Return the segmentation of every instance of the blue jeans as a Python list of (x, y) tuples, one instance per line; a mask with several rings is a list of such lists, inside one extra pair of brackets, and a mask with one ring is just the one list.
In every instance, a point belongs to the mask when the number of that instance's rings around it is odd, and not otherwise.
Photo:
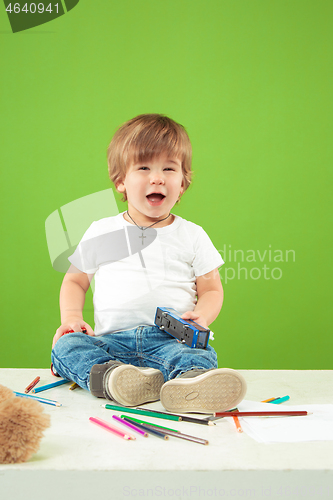
[(111, 360), (116, 360), (139, 367), (148, 367), (159, 369), (163, 374), (165, 381), (172, 379), (183, 373), (195, 368), (202, 369), (208, 369), (217, 368), (217, 356), (215, 351), (209, 344), (206, 349), (191, 348), (184, 344), (180, 343), (175, 339), (155, 326), (141, 326), (131, 330), (93, 337), (79, 332), (63, 335), (54, 346), (51, 357), (53, 365), (58, 374), (64, 378), (74, 381), (83, 388), (89, 390), (89, 378), (92, 365), (106, 363)]

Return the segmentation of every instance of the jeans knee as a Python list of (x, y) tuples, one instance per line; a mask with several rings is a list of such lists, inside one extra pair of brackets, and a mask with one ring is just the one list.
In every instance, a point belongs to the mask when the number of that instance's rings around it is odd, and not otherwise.
[(212, 349), (202, 350), (204, 349), (196, 350), (192, 359), (194, 364), (198, 367), (201, 367), (205, 369), (208, 369), (217, 368), (218, 364), (217, 363), (217, 355), (214, 349), (210, 348)]
[(215, 350), (209, 346), (207, 349), (200, 349), (190, 348), (183, 344), (178, 344), (177, 355), (174, 355), (170, 362), (172, 376), (180, 371), (185, 372), (195, 368), (198, 369), (205, 369), (207, 370), (217, 368), (217, 356)]
[(56, 356), (60, 356), (67, 352), (71, 351), (71, 350), (76, 348), (79, 344), (82, 344), (82, 338), (86, 335), (80, 332), (73, 332), (75, 333), (65, 334), (59, 338), (52, 350), (52, 351)]
[(217, 368), (218, 366), (217, 355), (216, 351), (212, 349), (212, 351), (210, 351), (209, 361), (211, 362), (212, 366), (212, 368)]

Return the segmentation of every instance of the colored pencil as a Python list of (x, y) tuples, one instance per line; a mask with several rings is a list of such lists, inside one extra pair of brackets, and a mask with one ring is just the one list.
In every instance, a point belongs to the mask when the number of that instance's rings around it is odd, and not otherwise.
[(63, 405), (62, 404), (56, 401), (51, 400), (34, 396), (29, 394), (21, 393), (13, 391), (16, 396), (19, 397), (23, 397), (27, 398), (43, 403), (59, 407)]
[[(141, 424), (136, 424), (137, 426), (143, 430), (147, 431), (146, 432), (151, 434), (162, 439), (167, 440), (170, 438), (165, 434), (161, 432), (151, 428), (145, 425)], [(124, 420), (128, 421), (130, 420), (126, 417), (124, 417), (123, 416)]]
[[(186, 440), (189, 441), (204, 445), (208, 445), (209, 441), (204, 439), (189, 435), (179, 432), (175, 431), (177, 432), (166, 430), (161, 430), (160, 432), (173, 437)], [(148, 428), (151, 425), (147, 425)]]
[(144, 437), (148, 437), (148, 434), (143, 430), (135, 425), (130, 423), (126, 420), (123, 419), (125, 418), (121, 418), (115, 415), (112, 415), (113, 418), (118, 421), (135, 431), (144, 436)]
[[(179, 417), (180, 421), (183, 421), (205, 425), (216, 425), (212, 422), (208, 421), (208, 419), (203, 419), (192, 417), (187, 416), (168, 413), (156, 410), (151, 410), (155, 413), (159, 413), (159, 414), (168, 416), (172, 415), (176, 417)], [(147, 417), (150, 410), (149, 410), (145, 408), (140, 408), (140, 410), (146, 411), (146, 412)]]
[(278, 398), (271, 398), (266, 400), (260, 401), (263, 403), (267, 403), (277, 399), (280, 399)]
[(272, 401), (270, 401), (270, 403), (275, 404), (279, 404), (289, 400), (290, 398), (289, 396), (285, 396), (283, 397), (277, 398)]
[[(152, 409), (145, 407), (137, 407), (137, 409), (142, 410), (146, 412), (151, 412), (158, 413), (162, 415), (176, 415), (169, 412), (166, 412), (158, 410)], [(179, 416), (178, 414), (177, 416)]]
[[(213, 422), (216, 420), (218, 420), (224, 417), (213, 416), (215, 415), (211, 415), (207, 417), (206, 416), (204, 420), (208, 421), (209, 422), (208, 425), (217, 425)], [(238, 407), (227, 410), (228, 414), (230, 412), (238, 412)]]
[(115, 426), (113, 426), (107, 422), (101, 419), (94, 417), (90, 417), (89, 420), (93, 423), (121, 437), (126, 440), (135, 440), (136, 438), (130, 434), (123, 432), (123, 430)]
[(157, 425), (159, 424), (155, 424), (148, 422), (144, 421), (131, 417), (123, 415), (120, 416), (123, 418), (125, 418), (139, 424), (146, 425), (153, 425), (151, 426), (158, 428), (156, 429), (161, 429), (168, 430), (174, 432), (178, 432), (177, 430), (168, 428), (163, 426)]
[(130, 413), (142, 415), (171, 420), (178, 421), (182, 420), (180, 416), (172, 415), (168, 415), (156, 412), (143, 410), (136, 409), (107, 404), (101, 406), (105, 408), (116, 411), (121, 411), (126, 413)]
[(27, 393), (28, 393), (37, 385), (40, 380), (40, 376), (37, 376), (26, 388), (24, 392)]
[(185, 416), (180, 416), (181, 420), (185, 422), (193, 423), (205, 425), (215, 425), (214, 423), (205, 419), (202, 419), (193, 417)]
[(40, 387), (33, 390), (32, 393), (37, 393), (53, 388), (70, 382), (69, 380), (63, 379)]
[(79, 387), (81, 387), (76, 383), (74, 381), (74, 383), (70, 385), (69, 390), (74, 390)]
[(219, 412), (215, 413), (216, 418), (217, 417), (222, 417), (239, 416), (243, 417), (254, 416), (303, 416), (308, 415), (308, 411), (263, 411), (255, 412), (247, 411), (249, 412), (244, 411), (246, 412)]
[[(233, 418), (236, 428), (237, 432), (241, 433), (242, 431), (243, 433), (243, 430), (239, 421), (238, 416), (233, 416)], [(239, 413), (238, 409), (237, 412), (238, 413)], [(235, 412), (236, 414), (236, 411)]]
[[(193, 436), (182, 433), (180, 431), (166, 428), (151, 423), (140, 421), (141, 425), (152, 428), (157, 427), (162, 434), (170, 435), (171, 436), (182, 439), (198, 443), (199, 444), (208, 445), (209, 443), (207, 440)], [(132, 418), (128, 417), (126, 417), (130, 420), (132, 420)], [(138, 422), (136, 418), (135, 420)]]

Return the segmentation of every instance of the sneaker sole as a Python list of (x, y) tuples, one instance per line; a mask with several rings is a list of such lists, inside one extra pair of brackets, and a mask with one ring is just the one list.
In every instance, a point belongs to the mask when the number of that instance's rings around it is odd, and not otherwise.
[(118, 403), (125, 406), (136, 406), (145, 403), (155, 401), (160, 399), (160, 391), (164, 382), (164, 378), (162, 372), (153, 368), (141, 369), (134, 366), (124, 365), (126, 366), (120, 366), (111, 371), (108, 383), (109, 392)]
[(165, 409), (172, 412), (183, 413), (191, 412), (200, 413), (211, 413), (224, 411), (236, 407), (239, 402), (244, 398), (246, 391), (246, 383), (244, 377), (234, 370), (225, 368), (222, 368), (206, 372), (193, 378), (176, 378), (165, 383), (162, 387), (160, 396), (161, 402)]

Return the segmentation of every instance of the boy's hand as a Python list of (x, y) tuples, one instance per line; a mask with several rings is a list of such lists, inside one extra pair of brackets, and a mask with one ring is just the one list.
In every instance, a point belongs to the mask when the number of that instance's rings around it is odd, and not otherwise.
[(180, 317), (185, 320), (190, 320), (194, 321), (204, 328), (208, 329), (207, 320), (199, 313), (194, 312), (196, 311), (187, 311)]
[(90, 336), (95, 336), (94, 332), (88, 323), (84, 322), (82, 319), (78, 318), (76, 319), (70, 320), (66, 322), (57, 329), (56, 333), (53, 338), (52, 350), (59, 338), (65, 334), (76, 332), (81, 332), (86, 334)]

